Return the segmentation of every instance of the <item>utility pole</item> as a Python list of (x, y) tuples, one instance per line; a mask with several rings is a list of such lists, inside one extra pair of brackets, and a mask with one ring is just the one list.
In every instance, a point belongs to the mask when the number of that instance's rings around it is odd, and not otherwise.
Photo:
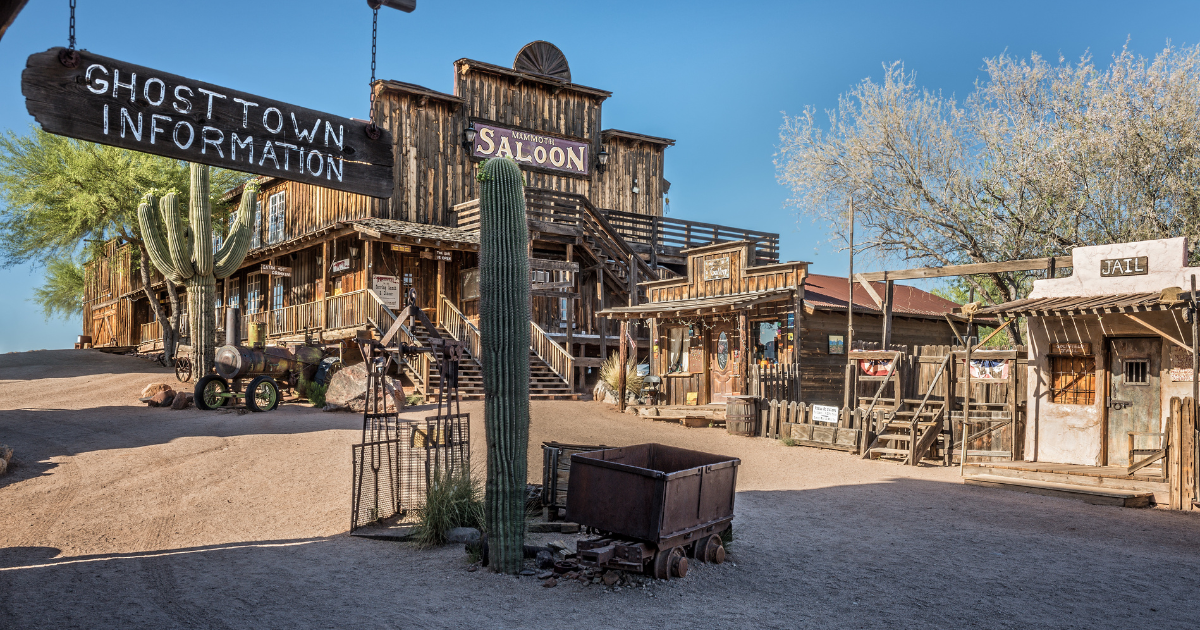
[(845, 384), (844, 407), (848, 412), (851, 408), (855, 393), (851, 390), (856, 389), (854, 382), (854, 365), (850, 355), (854, 335), (853, 320), (854, 265), (854, 240), (855, 214), (853, 197), (850, 197), (848, 212), (849, 232), (849, 263), (847, 313), (847, 332), (844, 344), (844, 349), (847, 359), (845, 375)]

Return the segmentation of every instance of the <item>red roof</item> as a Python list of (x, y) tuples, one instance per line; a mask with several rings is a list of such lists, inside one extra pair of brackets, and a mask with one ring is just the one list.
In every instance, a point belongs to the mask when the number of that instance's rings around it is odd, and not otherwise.
[[(893, 313), (940, 316), (944, 313), (952, 311), (962, 305), (908, 285), (893, 284)], [(804, 279), (805, 303), (815, 308), (828, 308), (845, 309), (847, 304), (848, 286), (848, 278), (815, 274), (810, 274)], [(880, 313), (881, 309), (877, 307), (866, 289), (857, 282), (853, 293), (855, 310)], [(885, 295), (885, 282), (872, 282), (871, 284), (881, 298)]]

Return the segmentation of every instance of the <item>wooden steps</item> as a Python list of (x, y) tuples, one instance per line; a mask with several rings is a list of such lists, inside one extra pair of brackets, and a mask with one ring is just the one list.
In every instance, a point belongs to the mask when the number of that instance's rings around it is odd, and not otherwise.
[(1082, 485), (998, 475), (984, 474), (975, 474), (963, 477), (963, 484), (1004, 489), (1034, 494), (1072, 499), (1098, 505), (1113, 505), (1123, 507), (1149, 507), (1154, 501), (1154, 491), (1124, 489), (1091, 485)]
[[(901, 401), (900, 407), (887, 411), (886, 420), (881, 423), (881, 432), (877, 434), (863, 455), (863, 459), (876, 459), (882, 457), (890, 457), (899, 458), (903, 464), (916, 465), (931, 455), (931, 450), (937, 443), (946, 441), (942, 431), (944, 411), (944, 403), (937, 401), (905, 400)], [(910, 406), (916, 408), (906, 409)]]

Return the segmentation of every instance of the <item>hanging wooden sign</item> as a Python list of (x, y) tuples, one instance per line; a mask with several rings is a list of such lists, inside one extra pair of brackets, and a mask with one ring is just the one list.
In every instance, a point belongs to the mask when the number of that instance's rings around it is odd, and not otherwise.
[(453, 255), (452, 251), (444, 250), (436, 250), (434, 253), (434, 259), (438, 261), (449, 262), (453, 261)]
[(260, 272), (263, 274), (281, 277), (291, 277), (291, 268), (266, 264), (260, 265)]
[(396, 252), (407, 253), (411, 253), (412, 249), (410, 245), (396, 244), (391, 244), (391, 250)]
[(47, 132), (196, 163), (301, 182), (381, 198), (392, 196), (392, 141), (389, 133), (368, 124), (96, 55), (89, 52), (54, 48), (29, 56), (21, 81), (28, 111)]

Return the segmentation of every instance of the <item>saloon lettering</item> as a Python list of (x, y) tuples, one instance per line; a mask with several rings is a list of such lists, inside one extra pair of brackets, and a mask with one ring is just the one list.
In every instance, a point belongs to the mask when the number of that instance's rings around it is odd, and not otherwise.
[(505, 128), (490, 124), (476, 122), (477, 134), (472, 153), (476, 158), (508, 157), (519, 163), (546, 169), (585, 175), (589, 174), (588, 143), (581, 142)]
[(28, 109), (47, 131), (116, 146), (231, 169), (294, 180), (375, 196), (391, 195), (391, 143), (383, 133), (377, 141), (366, 137), (365, 122), (358, 122), (79, 51), (79, 67), (63, 68), (54, 49), (31, 56), (22, 81)]

